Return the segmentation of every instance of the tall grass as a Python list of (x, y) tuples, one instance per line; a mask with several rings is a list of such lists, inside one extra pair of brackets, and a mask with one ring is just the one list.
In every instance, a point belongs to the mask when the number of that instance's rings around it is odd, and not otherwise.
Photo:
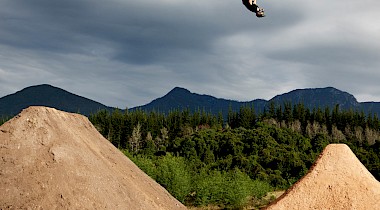
[(190, 165), (185, 158), (173, 156), (169, 154), (165, 156), (159, 157), (131, 156), (128, 152), (124, 151), (127, 156), (147, 174), (168, 190), (173, 196), (186, 205), (197, 206), (216, 205), (228, 209), (236, 209), (241, 208), (248, 204), (248, 199), (253, 197), (258, 199), (266, 195), (269, 191), (273, 190), (271, 186), (265, 182), (257, 180), (253, 180), (246, 174), (237, 169), (228, 172), (218, 171), (217, 170), (207, 171), (207, 169), (202, 169), (198, 172), (190, 171)]

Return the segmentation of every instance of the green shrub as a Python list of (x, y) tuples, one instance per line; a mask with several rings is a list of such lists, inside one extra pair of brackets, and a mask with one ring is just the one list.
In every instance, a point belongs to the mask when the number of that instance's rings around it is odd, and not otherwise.
[(271, 186), (264, 182), (256, 180), (251, 180), (249, 176), (237, 169), (235, 170), (228, 172), (213, 171), (209, 173), (203, 172), (198, 176), (196, 181), (194, 180), (195, 185), (194, 190), (195, 191), (193, 200), (195, 205), (200, 206), (211, 204), (223, 206), (225, 208), (234, 208), (232, 209), (240, 208), (247, 204), (249, 196), (250, 197), (262, 198), (268, 192), (272, 190)]
[(219, 194), (223, 192), (224, 179), (224, 175), (219, 171), (214, 171), (207, 173), (203, 171), (202, 170), (201, 174), (197, 175), (194, 180), (194, 189), (193, 196), (194, 204), (197, 206), (202, 206), (210, 204), (218, 204), (222, 202), (223, 196)]
[(254, 197), (259, 199), (265, 196), (269, 192), (273, 191), (274, 190), (272, 186), (268, 183), (263, 181), (257, 180), (252, 180), (251, 183), (251, 189)]
[(157, 157), (151, 158), (139, 155), (135, 156), (132, 155), (127, 151), (125, 149), (124, 154), (126, 155), (142, 170), (148, 175), (161, 185), (172, 195), (177, 199), (183, 203), (184, 203), (186, 196), (190, 195), (191, 187), (191, 177), (186, 163), (184, 158), (180, 157), (175, 157), (169, 154), (165, 156), (161, 157)]
[(158, 178), (157, 177), (157, 169), (153, 159), (148, 158), (143, 156), (138, 155), (140, 156), (137, 156), (131, 157), (131, 160), (143, 171), (149, 176), (154, 179)]
[(186, 163), (184, 158), (180, 157), (175, 157), (169, 154), (163, 157), (158, 158), (156, 170), (156, 181), (168, 190), (169, 194), (170, 193), (180, 201), (184, 203), (186, 196), (190, 195), (191, 187), (191, 177)]

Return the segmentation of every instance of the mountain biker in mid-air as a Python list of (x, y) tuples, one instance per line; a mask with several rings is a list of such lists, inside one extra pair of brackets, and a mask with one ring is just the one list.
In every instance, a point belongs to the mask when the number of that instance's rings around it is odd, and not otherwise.
[(256, 3), (256, 0), (242, 0), (242, 2), (246, 7), (248, 9), (256, 14), (256, 16), (260, 18), (260, 17), (264, 17), (265, 16), (264, 11), (264, 9), (259, 7)]

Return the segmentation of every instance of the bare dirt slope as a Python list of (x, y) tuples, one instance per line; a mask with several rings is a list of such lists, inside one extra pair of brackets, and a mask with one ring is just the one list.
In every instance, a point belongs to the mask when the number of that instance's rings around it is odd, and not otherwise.
[(0, 127), (0, 209), (129, 209), (133, 210), (138, 209), (148, 210), (153, 209), (187, 209), (174, 198), (163, 188), (143, 172), (107, 140), (101, 136), (86, 117), (76, 114), (72, 114), (45, 107), (30, 107), (14, 118)]
[(343, 144), (330, 144), (323, 151), (307, 175), (306, 175), (279, 198), (266, 208), (271, 210), (284, 209), (300, 209), (304, 210), (309, 209), (340, 209), (344, 210), (355, 209), (371, 210), (376, 209), (380, 209), (380, 184), (357, 158), (347, 145)]

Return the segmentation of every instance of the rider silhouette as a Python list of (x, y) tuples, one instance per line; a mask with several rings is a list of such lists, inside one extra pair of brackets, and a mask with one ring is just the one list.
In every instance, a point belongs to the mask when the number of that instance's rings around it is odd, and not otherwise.
[(259, 5), (256, 4), (256, 0), (242, 0), (242, 2), (246, 7), (249, 10), (255, 13), (257, 17), (262, 17), (266, 16), (264, 14), (264, 9), (257, 6)]

